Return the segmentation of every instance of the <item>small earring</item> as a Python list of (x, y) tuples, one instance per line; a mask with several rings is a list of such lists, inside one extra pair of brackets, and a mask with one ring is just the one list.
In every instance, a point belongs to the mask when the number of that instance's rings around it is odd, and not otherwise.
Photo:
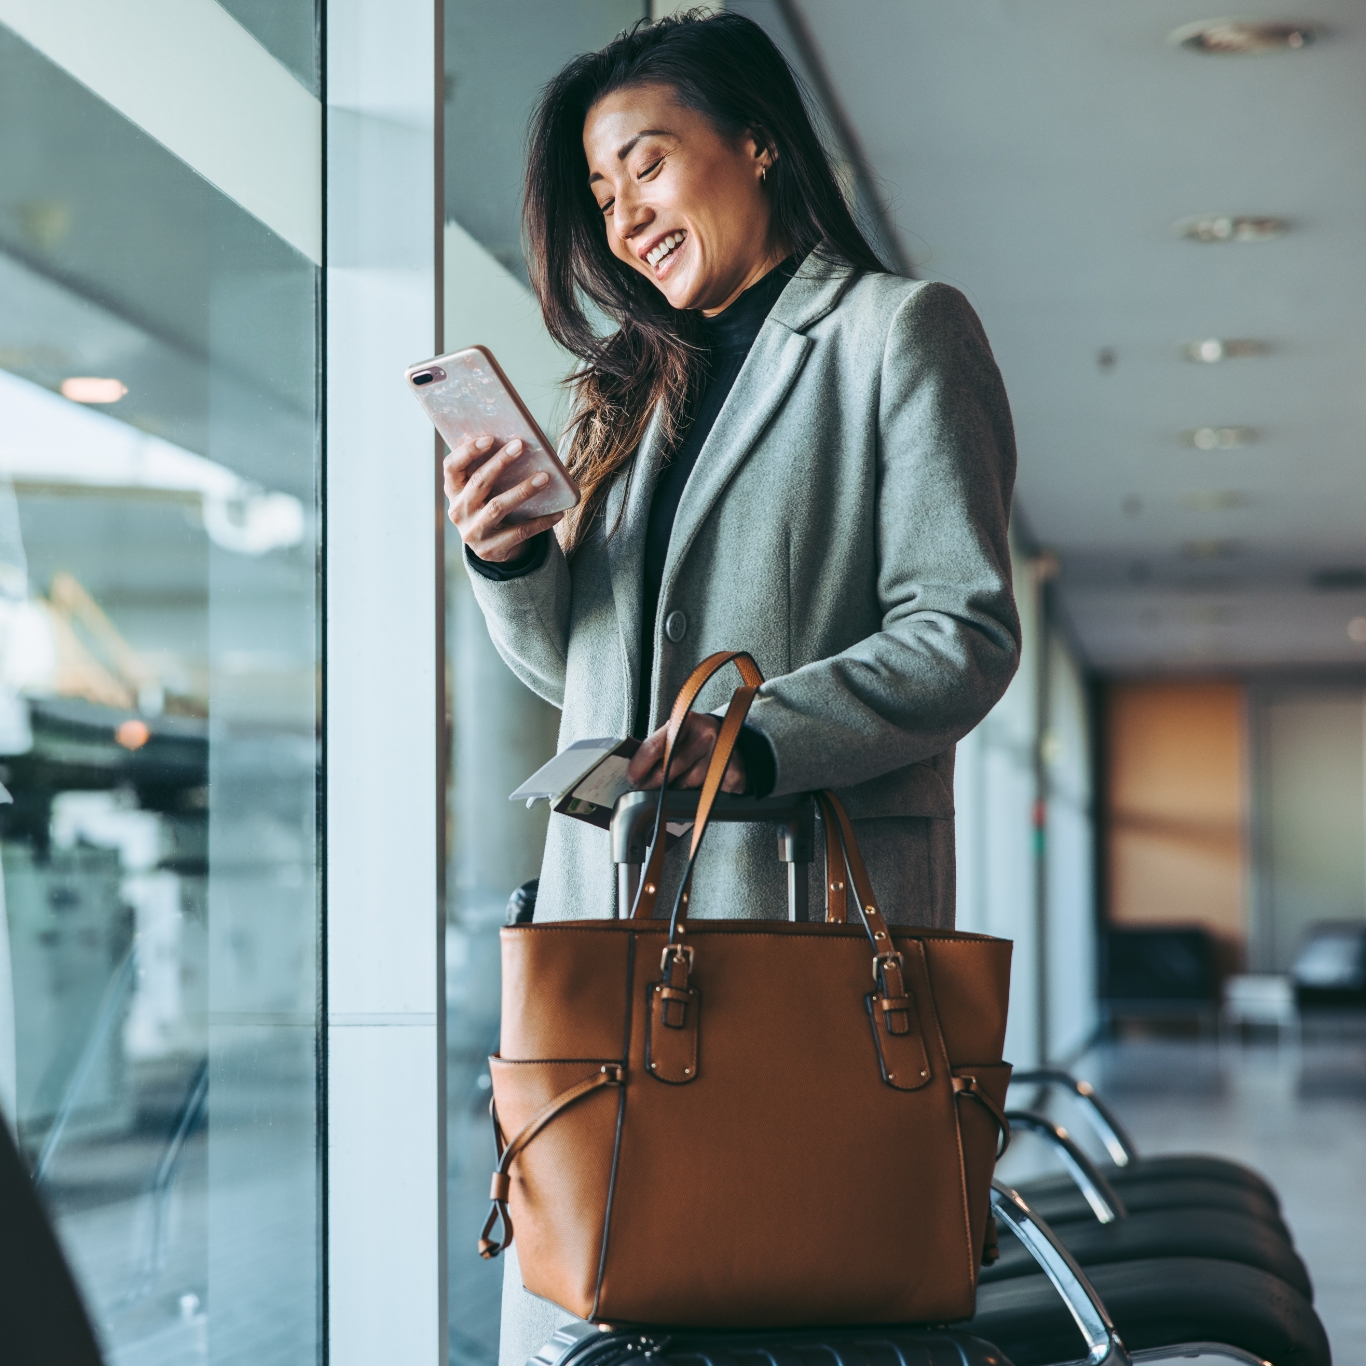
[(760, 177), (761, 181), (761, 184), (766, 184), (767, 167), (763, 167), (765, 168), (761, 168), (761, 173)]

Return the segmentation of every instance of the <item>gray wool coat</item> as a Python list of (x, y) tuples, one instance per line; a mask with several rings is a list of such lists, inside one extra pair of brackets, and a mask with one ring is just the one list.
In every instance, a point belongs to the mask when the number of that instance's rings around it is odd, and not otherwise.
[[(980, 322), (961, 293), (945, 285), (851, 270), (807, 258), (766, 319), (700, 454), (677, 509), (662, 582), (649, 691), (654, 727), (694, 666), (714, 650), (747, 649), (767, 679), (749, 716), (774, 749), (777, 794), (833, 786), (848, 805), (881, 907), (891, 922), (951, 927), (954, 919), (953, 746), (1001, 697), (1018, 664), (1020, 633), (1012, 595), (1007, 531), (1016, 457), (1007, 397)], [(653, 427), (632, 462), (616, 477), (603, 515), (570, 561), (554, 542), (542, 567), (502, 583), (470, 575), (499, 654), (531, 689), (563, 710), (559, 743), (630, 733), (639, 683), (644, 535), (662, 451)], [(772, 828), (722, 825), (711, 828), (698, 859), (690, 915), (786, 919), (786, 886)], [(605, 918), (617, 912), (606, 831), (557, 814), (551, 818), (535, 919)], [(505, 1283), (502, 1362), (520, 1366), (565, 1315), (525, 1294), (511, 1256)], [(739, 681), (732, 669), (709, 683), (697, 706), (719, 711)], [(669, 855), (659, 906), (670, 908), (684, 844)], [(822, 868), (811, 866), (812, 916), (823, 903)], [(665, 634), (662, 623), (675, 612), (686, 622), (679, 640)]]

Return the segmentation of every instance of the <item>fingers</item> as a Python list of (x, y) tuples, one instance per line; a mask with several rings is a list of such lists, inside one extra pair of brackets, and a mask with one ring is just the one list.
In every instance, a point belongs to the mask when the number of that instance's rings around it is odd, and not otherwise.
[(444, 463), (448, 474), (459, 475), (461, 484), (469, 475), (470, 467), (484, 458), (493, 447), (493, 436), (468, 436), (458, 445), (454, 445)]
[[(676, 745), (671, 766), (671, 787), (686, 789), (698, 788), (703, 784), (720, 728), (720, 722), (714, 717), (690, 714), (685, 720)], [(660, 787), (667, 727), (660, 727), (640, 745), (628, 768), (628, 779), (637, 790), (651, 790)], [(747, 773), (742, 757), (735, 751), (729, 760), (722, 784), (722, 791), (734, 794), (743, 793), (747, 784)]]
[(557, 512), (543, 517), (516, 524), (482, 540), (469, 538), (465, 541), (479, 558), (496, 563), (515, 558), (528, 540), (563, 521), (564, 512)]
[(472, 466), (485, 459), (494, 444), (494, 438), (489, 435), (476, 438), (467, 438), (456, 445), (443, 462), (448, 485), (454, 479), (461, 488), (467, 480)]
[[(627, 774), (628, 779), (634, 787), (658, 786), (658, 776), (652, 773), (661, 761), (667, 736), (667, 727), (660, 727), (644, 740), (629, 763)], [(646, 781), (653, 776), (655, 780), (652, 784)]]
[[(549, 476), (543, 472), (539, 472), (497, 495), (489, 498), (481, 510), (474, 512), (469, 525), (470, 535), (488, 537), (498, 530), (509, 514), (548, 484)], [(473, 479), (466, 493), (475, 496)]]
[(487, 458), (469, 478), (465, 486), (466, 499), (477, 505), (485, 502), (498, 478), (523, 453), (524, 447), (520, 440), (514, 439)]

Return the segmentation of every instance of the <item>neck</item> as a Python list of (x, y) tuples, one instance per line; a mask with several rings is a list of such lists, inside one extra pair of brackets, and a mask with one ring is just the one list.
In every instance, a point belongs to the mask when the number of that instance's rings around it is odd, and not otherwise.
[(752, 264), (723, 302), (713, 307), (709, 307), (699, 310), (704, 318), (712, 318), (723, 312), (733, 304), (737, 298), (765, 276), (787, 256), (787, 251), (775, 245), (761, 258)]

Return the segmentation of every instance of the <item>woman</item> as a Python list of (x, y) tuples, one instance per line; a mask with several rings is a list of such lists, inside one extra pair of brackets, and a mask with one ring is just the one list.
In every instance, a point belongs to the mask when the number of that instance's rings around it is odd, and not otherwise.
[[(999, 699), (1018, 664), (1019, 628), (1011, 592), (1007, 529), (1015, 456), (1007, 401), (980, 322), (956, 290), (887, 275), (853, 222), (785, 62), (761, 29), (740, 15), (644, 23), (597, 53), (575, 59), (546, 89), (533, 127), (525, 206), (533, 281), (550, 335), (581, 359), (567, 460), (584, 496), (572, 514), (515, 525), (505, 520), (538, 480), (490, 498), (494, 477), (517, 452), (484, 439), (459, 446), (446, 461), (446, 488), (477, 596), (499, 651), (526, 685), (563, 709), (560, 743), (627, 732), (646, 738), (631, 768), (633, 782), (657, 786), (668, 706), (697, 661), (720, 648), (750, 650), (766, 678), (724, 786), (763, 795), (834, 786), (846, 802), (888, 920), (949, 927), (953, 924), (952, 747)], [(720, 824), (699, 855), (690, 914), (784, 919), (787, 899), (769, 828)], [(615, 892), (606, 834), (578, 820), (551, 819), (536, 919), (598, 918), (613, 914)], [(563, 1315), (523, 1293), (513, 1266), (505, 1284), (503, 1362), (521, 1364)], [(699, 786), (720, 723), (695, 713), (673, 768), (683, 785)], [(701, 696), (700, 711), (722, 708), (737, 680), (722, 675)], [(673, 854), (659, 904), (669, 907), (679, 862)], [(812, 866), (812, 906), (822, 905), (821, 866)]]

